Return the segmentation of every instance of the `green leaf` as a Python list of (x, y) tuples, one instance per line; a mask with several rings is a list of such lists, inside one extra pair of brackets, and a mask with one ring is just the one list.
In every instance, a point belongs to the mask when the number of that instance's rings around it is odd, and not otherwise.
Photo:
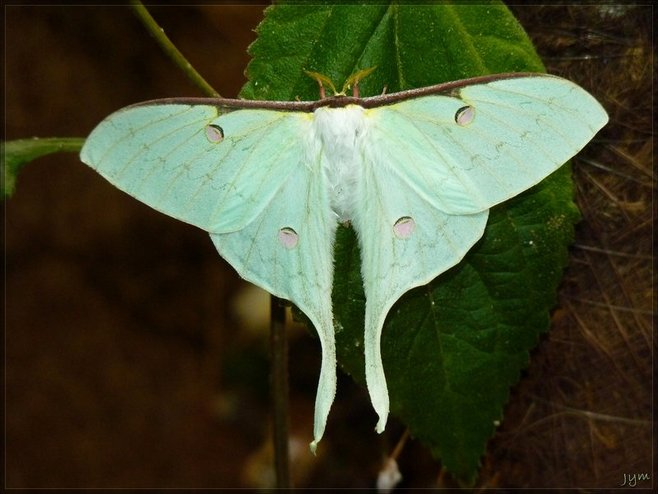
[[(393, 414), (401, 419), (459, 481), (472, 484), (476, 477), (480, 459), (499, 419), (511, 386), (518, 381), (522, 369), (528, 364), (528, 352), (549, 325), (549, 310), (553, 306), (578, 212), (573, 202), (569, 167), (564, 167), (536, 187), (492, 210), (486, 233), (461, 263), (424, 287), (410, 291), (392, 308), (383, 332), (382, 349)], [(317, 83), (304, 74), (304, 70), (325, 74), (338, 87), (356, 71), (376, 66), (376, 70), (359, 84), (363, 96), (420, 87), (483, 74), (518, 71), (543, 71), (542, 65), (524, 31), (504, 5), (494, 2), (484, 5), (375, 5), (371, 6), (327, 5), (284, 5), (268, 8), (250, 52), (253, 58), (246, 71), (249, 79), (240, 96), (247, 98), (285, 100), (318, 98)], [(358, 248), (353, 230), (340, 227), (338, 231), (335, 254), (334, 306), (339, 364), (358, 381), (364, 384), (363, 333), (364, 301)]]
[(34, 138), (32, 139), (26, 139), (14, 140), (0, 143), (2, 157), (3, 175), (3, 184), (2, 191), (4, 198), (10, 197), (14, 192), (17, 174), (22, 166), (37, 158), (53, 153), (64, 152), (79, 152), (85, 140), (84, 138)]

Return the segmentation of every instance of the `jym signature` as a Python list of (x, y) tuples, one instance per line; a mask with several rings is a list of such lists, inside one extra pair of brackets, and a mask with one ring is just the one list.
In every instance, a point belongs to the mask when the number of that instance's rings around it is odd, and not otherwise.
[(638, 482), (651, 480), (650, 475), (646, 473), (641, 473), (637, 474), (635, 473), (629, 474), (623, 473), (623, 481), (621, 484), (621, 486), (635, 487), (638, 483)]

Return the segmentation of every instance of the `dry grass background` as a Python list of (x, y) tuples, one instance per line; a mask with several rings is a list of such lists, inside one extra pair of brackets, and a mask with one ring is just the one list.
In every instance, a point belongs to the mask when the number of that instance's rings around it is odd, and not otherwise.
[[(268, 479), (268, 422), (266, 325), (245, 322), (236, 308), (241, 299), (251, 314), (267, 300), (242, 298), (246, 286), (218, 256), (205, 234), (154, 212), (112, 188), (70, 154), (35, 161), (20, 174), (16, 195), (5, 205), (6, 251), (6, 487), (251, 487)], [(655, 473), (652, 457), (653, 254), (653, 78), (652, 11), (650, 7), (514, 7), (551, 72), (570, 78), (592, 92), (608, 110), (612, 121), (574, 162), (577, 201), (583, 215), (551, 329), (533, 353), (530, 368), (512, 394), (504, 419), (484, 458), (479, 487), (524, 487), (604, 489), (620, 486), (624, 474)], [(5, 132), (8, 139), (32, 136), (83, 136), (106, 115), (127, 104), (157, 97), (199, 94), (167, 61), (127, 9), (91, 7), (5, 7)], [(319, 459), (310, 461), (303, 446), (293, 465), (299, 486), (371, 487), (384, 455), (390, 451), (403, 429), (394, 420), (382, 439), (372, 432), (373, 417), (365, 392), (343, 378)], [(197, 68), (225, 97), (237, 94), (261, 8), (233, 7), (153, 8), (152, 13)], [(294, 437), (304, 445), (310, 438), (312, 409), (319, 358), (316, 342), (297, 329), (291, 333), (291, 420)], [(405, 487), (450, 486), (450, 482), (420, 444), (411, 439), (399, 456)]]

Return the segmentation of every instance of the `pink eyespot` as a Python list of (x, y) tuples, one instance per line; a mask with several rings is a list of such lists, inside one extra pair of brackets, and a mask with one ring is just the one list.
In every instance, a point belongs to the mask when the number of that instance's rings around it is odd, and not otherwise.
[(414, 231), (416, 226), (415, 221), (410, 217), (406, 216), (398, 219), (395, 223), (393, 227), (394, 232), (396, 236), (401, 239), (405, 239), (410, 237)]
[(464, 106), (457, 110), (455, 114), (455, 121), (458, 125), (462, 126), (466, 126), (472, 123), (475, 117), (475, 108), (471, 106)]
[(210, 124), (205, 127), (206, 136), (211, 143), (217, 143), (221, 142), (224, 138), (224, 132), (222, 128), (218, 125), (214, 124)]
[(284, 227), (279, 230), (278, 235), (278, 239), (281, 244), (287, 249), (293, 249), (298, 244), (299, 237), (295, 230), (289, 227)]

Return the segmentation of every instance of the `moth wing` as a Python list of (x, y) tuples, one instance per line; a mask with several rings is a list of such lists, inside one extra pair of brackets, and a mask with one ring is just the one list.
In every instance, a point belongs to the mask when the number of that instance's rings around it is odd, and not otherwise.
[(336, 356), (331, 295), (333, 278), (333, 241), (337, 224), (335, 214), (331, 211), (320, 163), (313, 163), (311, 167), (300, 162), (267, 206), (254, 220), (238, 231), (227, 233), (213, 233), (211, 237), (220, 254), (236, 269), (241, 276), (275, 295), (292, 301), (311, 320), (319, 336), (322, 349), (322, 361), (315, 408), (313, 451), (322, 436), (336, 389)]
[(539, 75), (507, 79), (463, 87), (451, 95), (429, 95), (367, 110), (368, 131), (363, 152), (363, 187), (359, 194), (358, 214), (353, 223), (359, 234), (366, 301), (365, 334), (366, 377), (373, 405), (379, 416), (377, 431), (384, 429), (389, 407), (388, 395), (381, 357), (380, 339), (385, 318), (395, 301), (410, 289), (425, 284), (458, 263), (484, 232), (489, 208), (537, 184), (580, 150), (607, 121), (607, 115), (599, 103), (583, 89), (564, 79)]
[(391, 171), (411, 186), (414, 192), (442, 211), (453, 214), (469, 214), (487, 209), (514, 196), (538, 183), (582, 149), (608, 120), (605, 110), (589, 93), (570, 81), (549, 75), (533, 75), (465, 86), (447, 95), (428, 95), (369, 110), (373, 144), (385, 148), (395, 166)]
[(331, 296), (333, 273), (333, 241), (336, 225), (335, 214), (331, 211), (318, 150), (309, 144), (312, 116), (305, 113), (244, 109), (220, 114), (218, 107), (210, 105), (152, 104), (120, 110), (103, 121), (89, 136), (81, 153), (81, 159), (119, 188), (159, 211), (207, 230), (220, 254), (245, 279), (277, 296), (291, 301), (303, 311), (315, 326), (322, 346), (322, 360), (315, 412), (314, 446), (322, 436), (336, 386), (336, 361)]
[(412, 288), (426, 284), (443, 272), (457, 264), (482, 235), (487, 222), (488, 210), (468, 215), (453, 215), (445, 213), (415, 193), (412, 186), (399, 180), (398, 176), (390, 171), (385, 158), (385, 150), (381, 156), (367, 163), (363, 177), (368, 185), (359, 195), (359, 214), (351, 221), (358, 234), (361, 252), (362, 274), (366, 298), (364, 345), (367, 384), (373, 406), (379, 417), (377, 431), (382, 432), (386, 424), (389, 408), (389, 398), (381, 355), (381, 334), (386, 317), (394, 303), (405, 293)]
[(271, 201), (275, 192), (287, 179), (297, 162), (300, 143), (299, 134), (309, 116), (305, 114), (259, 109), (246, 109), (221, 112), (224, 108), (212, 105), (167, 103), (138, 105), (120, 110), (109, 116), (92, 131), (81, 151), (80, 158), (117, 187), (157, 210), (178, 219), (212, 232), (232, 231), (248, 225)]

